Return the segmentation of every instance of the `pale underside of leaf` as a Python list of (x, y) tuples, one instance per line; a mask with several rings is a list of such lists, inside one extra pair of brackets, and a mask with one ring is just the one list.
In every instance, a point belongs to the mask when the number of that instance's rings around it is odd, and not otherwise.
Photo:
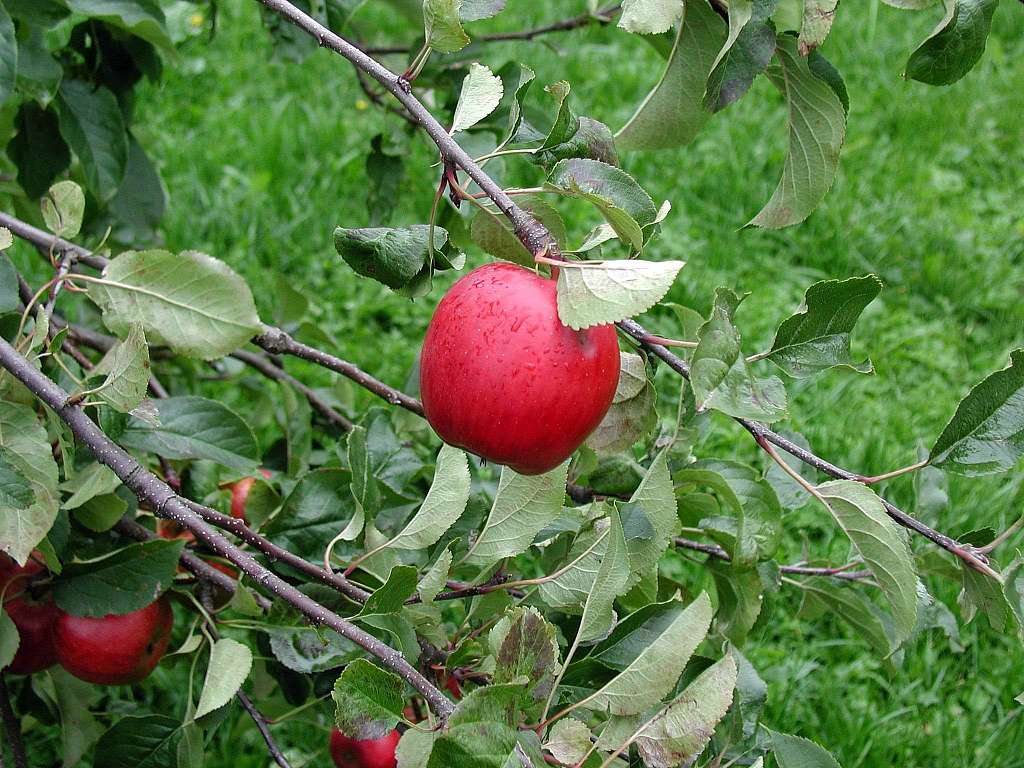
[(603, 262), (569, 263), (559, 269), (557, 285), (557, 300), (559, 316), (564, 324), (576, 330), (603, 324), (613, 323), (647, 311), (665, 296), (684, 264), (680, 261), (655, 262), (634, 260)]

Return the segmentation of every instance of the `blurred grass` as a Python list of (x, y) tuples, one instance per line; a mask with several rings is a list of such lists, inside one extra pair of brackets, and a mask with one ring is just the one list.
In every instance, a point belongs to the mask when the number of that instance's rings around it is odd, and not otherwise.
[[(775, 233), (740, 229), (769, 197), (781, 171), (786, 145), (784, 105), (763, 78), (746, 99), (715, 117), (693, 145), (676, 151), (625, 156), (622, 164), (658, 199), (671, 199), (674, 208), (647, 257), (689, 262), (669, 298), (706, 312), (718, 284), (751, 292), (738, 317), (750, 353), (769, 343), (776, 324), (798, 305), (804, 289), (815, 280), (876, 272), (888, 286), (858, 327), (854, 350), (873, 359), (878, 374), (867, 378), (839, 372), (793, 386), (790, 428), (803, 432), (820, 454), (869, 474), (913, 462), (917, 441), (931, 442), (968, 388), (1024, 343), (1024, 15), (1017, 3), (1002, 2), (984, 60), (966, 79), (947, 89), (906, 82), (899, 75), (907, 55), (935, 22), (934, 13), (900, 13), (874, 0), (843, 4), (823, 52), (843, 72), (851, 97), (848, 135), (838, 179), (820, 208), (804, 224)], [(136, 106), (139, 139), (161, 166), (171, 199), (161, 233), (169, 248), (207, 250), (248, 277), (266, 318), (273, 318), (277, 285), (283, 281), (312, 298), (316, 324), (338, 340), (339, 353), (396, 386), (404, 383), (433, 305), (451, 277), (440, 279), (431, 297), (412, 303), (352, 274), (333, 252), (332, 228), (367, 224), (364, 153), (373, 134), (401, 129), (399, 121), (365, 105), (348, 64), (319, 50), (300, 65), (277, 59), (255, 3), (223, 4), (216, 37), (193, 39), (159, 87), (145, 86)], [(844, 626), (826, 619), (810, 624), (794, 620), (799, 597), (787, 590), (776, 598), (771, 619), (746, 650), (772, 686), (765, 721), (778, 730), (801, 733), (830, 747), (846, 768), (861, 766), (1024, 766), (1024, 723), (1012, 697), (1024, 689), (1020, 644), (974, 623), (964, 630), (965, 652), (958, 654), (934, 631), (907, 649), (903, 666), (894, 673)], [(534, 66), (540, 84), (568, 78), (575, 109), (618, 128), (657, 77), (660, 60), (643, 41), (612, 29), (592, 28), (531, 43), (491, 45), (476, 55), (495, 70), (508, 60)], [(1006, 476), (984, 481), (952, 481), (949, 508), (928, 522), (955, 534), (982, 526), (1003, 527), (1021, 511), (1010, 508), (1012, 479)], [(408, 171), (392, 224), (426, 222), (436, 179), (429, 165), (436, 159), (423, 137), (415, 137), (406, 158)], [(528, 8), (519, 2), (490, 26), (506, 29), (577, 13), (583, 2), (551, 2)], [(412, 40), (416, 33), (397, 14), (360, 14), (357, 28), (370, 39)], [(263, 765), (259, 740), (238, 734), (208, 765)], [(723, 421), (710, 441), (720, 455), (760, 461), (746, 436)], [(796, 552), (802, 534), (827, 542), (832, 528), (808, 511), (786, 521)], [(565, 208), (570, 232), (578, 239), (596, 222), (577, 207)], [(895, 502), (912, 507), (911, 480), (902, 478), (885, 489)], [(666, 336), (675, 330), (668, 312), (643, 319)], [(538, 177), (509, 166), (505, 180), (531, 184)], [(937, 594), (956, 611), (954, 590), (947, 587)], [(302, 376), (325, 383), (322, 373), (302, 367)]]

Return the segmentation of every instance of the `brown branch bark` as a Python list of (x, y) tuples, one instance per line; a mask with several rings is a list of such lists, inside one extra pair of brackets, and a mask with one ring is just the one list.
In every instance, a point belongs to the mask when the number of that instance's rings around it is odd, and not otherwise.
[(386, 667), (400, 676), (422, 695), (441, 720), (445, 720), (454, 707), (444, 694), (417, 670), (397, 651), (342, 617), (328, 610), (262, 566), (248, 553), (240, 549), (201, 519), (165, 482), (148, 471), (129, 454), (104, 434), (78, 405), (68, 405), (68, 393), (36, 369), (5, 340), (0, 337), (0, 363), (69, 426), (79, 442), (88, 447), (97, 460), (109, 467), (130, 490), (158, 516), (173, 520), (190, 531), (197, 539), (214, 552), (230, 561), (259, 585), (295, 608), (314, 624), (329, 627), (373, 655)]

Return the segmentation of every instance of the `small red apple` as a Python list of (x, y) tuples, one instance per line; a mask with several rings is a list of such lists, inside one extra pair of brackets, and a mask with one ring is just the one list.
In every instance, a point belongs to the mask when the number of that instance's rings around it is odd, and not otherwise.
[(181, 539), (189, 543), (195, 541), (195, 537), (189, 530), (173, 520), (161, 518), (157, 520), (157, 532), (160, 537), (164, 539), (173, 540)]
[[(249, 494), (251, 489), (257, 478), (251, 477), (245, 477), (229, 485), (231, 492), (231, 505), (230, 509), (232, 517), (246, 521), (246, 516), (245, 511)], [(265, 469), (261, 469), (260, 472), (265, 479), (270, 479), (271, 473)]]
[(15, 656), (7, 670), (15, 674), (31, 674), (47, 668), (56, 663), (56, 650), (54, 642), (54, 627), (58, 610), (49, 595), (37, 597), (29, 593), (28, 588), (31, 578), (44, 573), (46, 568), (32, 558), (23, 567), (4, 554), (0, 560), (0, 587), (4, 592), (3, 608), (12, 620), (19, 633), (19, 644)]
[(348, 737), (335, 727), (330, 735), (330, 752), (336, 768), (396, 768), (397, 764), (395, 750), (400, 739), (400, 733), (395, 729), (380, 739), (371, 739), (361, 740)]
[(60, 611), (56, 622), (55, 639), (58, 661), (68, 672), (85, 681), (105, 685), (116, 685), (137, 682), (148, 676), (160, 661), (169, 644), (174, 615), (167, 598), (161, 598), (144, 608), (124, 615), (109, 615), (97, 618), (72, 616)]
[(612, 402), (619, 376), (619, 351), (614, 327), (605, 324), (577, 332), (562, 324), (557, 313), (556, 281), (509, 263), (494, 263), (477, 268), (455, 283), (438, 305), (425, 336), (420, 361), (420, 392), (427, 420), (443, 441), (528, 475), (550, 471), (568, 458), (600, 423)]

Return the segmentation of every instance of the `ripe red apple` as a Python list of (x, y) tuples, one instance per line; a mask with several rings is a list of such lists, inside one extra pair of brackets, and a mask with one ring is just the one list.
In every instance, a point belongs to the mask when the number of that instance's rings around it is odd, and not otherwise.
[[(231, 505), (230, 510), (232, 516), (245, 521), (246, 517), (245, 511), (249, 494), (253, 485), (257, 478), (253, 477), (245, 477), (229, 485), (231, 492)], [(265, 479), (270, 479), (271, 473), (265, 469), (261, 469), (260, 472)]]
[(0, 587), (4, 592), (3, 608), (12, 620), (19, 633), (19, 644), (15, 656), (7, 670), (15, 674), (31, 674), (47, 668), (56, 663), (56, 648), (54, 642), (54, 627), (58, 610), (49, 595), (37, 597), (29, 593), (28, 588), (31, 577), (45, 573), (45, 567), (31, 558), (23, 567), (4, 554), (0, 560)]
[(400, 733), (395, 729), (380, 739), (371, 739), (361, 740), (348, 737), (335, 727), (330, 735), (330, 752), (336, 768), (396, 768), (397, 764), (395, 750), (400, 739)]
[(144, 608), (124, 615), (109, 615), (97, 618), (72, 616), (60, 611), (56, 622), (55, 637), (58, 661), (68, 672), (85, 681), (105, 685), (116, 685), (137, 682), (147, 677), (159, 662), (168, 647), (174, 617), (167, 598), (161, 598)]
[(507, 465), (521, 474), (538, 474), (551, 470), (568, 458), (600, 423), (612, 402), (619, 376), (619, 353), (615, 330), (610, 324), (576, 331), (562, 324), (557, 314), (556, 281), (509, 263), (494, 263), (477, 268), (455, 283), (438, 305), (425, 336), (420, 361), (420, 389), (426, 418), (442, 440), (496, 463)]

